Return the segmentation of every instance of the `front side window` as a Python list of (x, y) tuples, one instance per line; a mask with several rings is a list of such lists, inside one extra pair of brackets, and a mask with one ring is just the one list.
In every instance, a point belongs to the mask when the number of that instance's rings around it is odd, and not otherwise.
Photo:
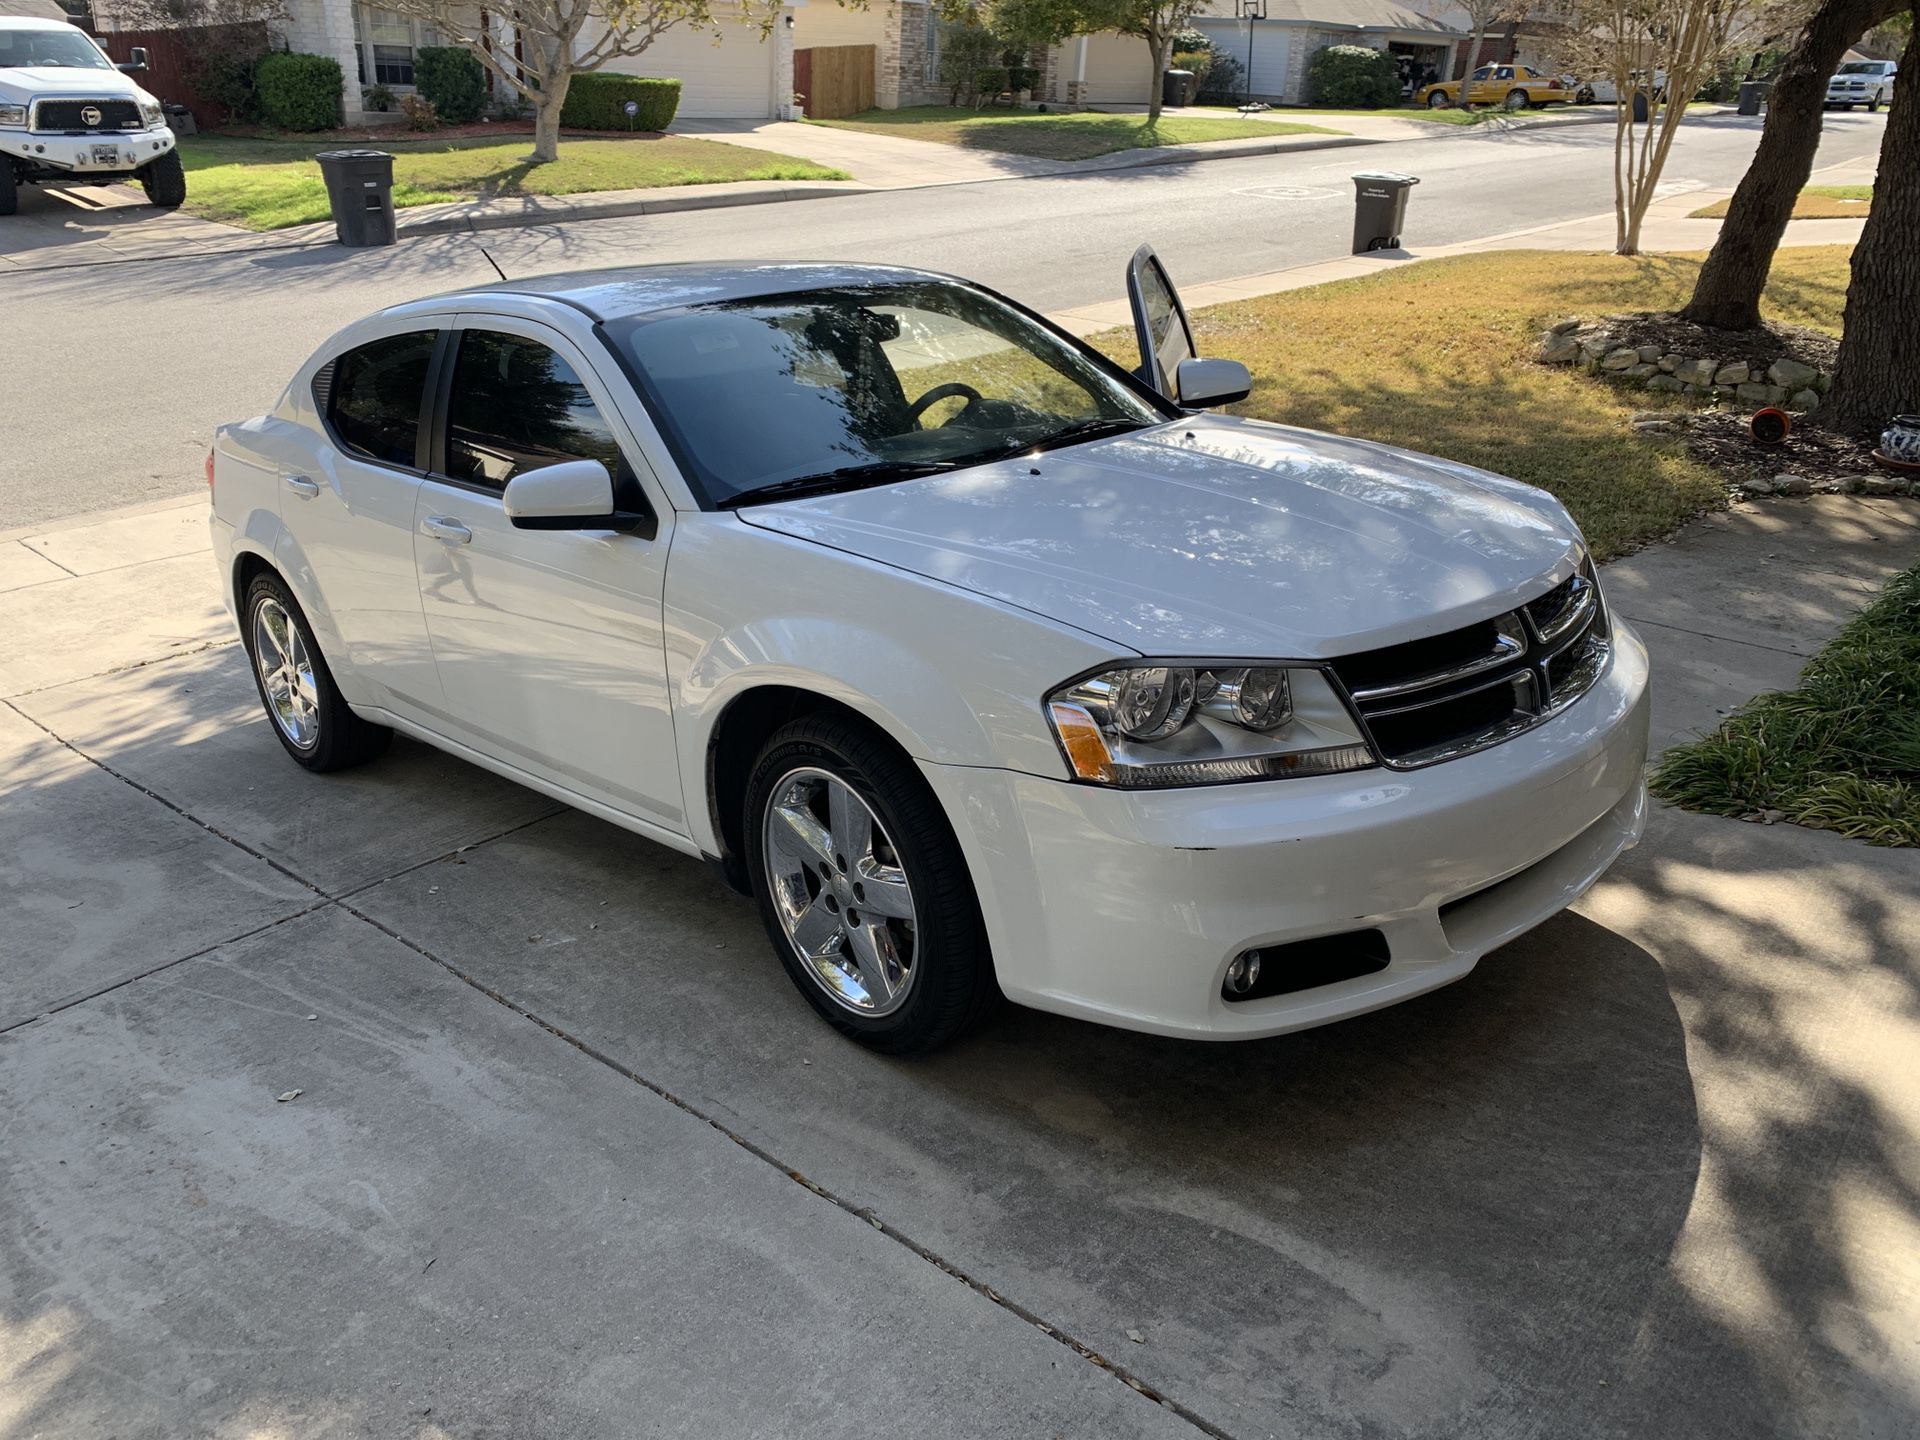
[(462, 333), (448, 411), (447, 470), (452, 479), (500, 490), (515, 474), (578, 458), (600, 460), (619, 483), (624, 480), (622, 455), (610, 428), (571, 364), (538, 340), (472, 328)]
[(750, 492), (852, 474), (864, 480), (981, 462), (1105, 429), (1137, 428), (1168, 418), (1090, 354), (1005, 303), (962, 284), (928, 281), (828, 289), (708, 304), (614, 322), (605, 327), (609, 342), (625, 358), (689, 480), (710, 504), (724, 505)]
[(410, 469), (416, 465), (416, 449), (426, 378), (437, 337), (435, 330), (388, 336), (344, 353), (332, 363), (332, 376), (326, 399), (326, 418), (335, 437), (347, 451), (368, 459)]

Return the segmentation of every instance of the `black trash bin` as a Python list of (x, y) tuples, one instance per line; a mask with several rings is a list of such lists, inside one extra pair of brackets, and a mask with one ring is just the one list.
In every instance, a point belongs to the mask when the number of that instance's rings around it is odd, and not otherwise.
[(1356, 207), (1352, 252), (1358, 254), (1380, 249), (1399, 248), (1410, 188), (1420, 182), (1416, 177), (1394, 172), (1361, 172), (1352, 176), (1356, 186)]
[(1634, 122), (1645, 123), (1649, 119), (1651, 95), (1645, 88), (1636, 88), (1632, 94), (1632, 115)]
[(1162, 102), (1164, 106), (1185, 107), (1191, 104), (1194, 96), (1196, 76), (1192, 71), (1170, 69), (1164, 73), (1163, 82)]
[(393, 155), (375, 150), (347, 150), (321, 153), (314, 157), (322, 169), (339, 244), (358, 247), (392, 245), (396, 238), (396, 220), (392, 197)]
[(1742, 116), (1758, 116), (1761, 112), (1763, 100), (1768, 90), (1770, 82), (1764, 81), (1743, 81), (1739, 88), (1737, 113)]

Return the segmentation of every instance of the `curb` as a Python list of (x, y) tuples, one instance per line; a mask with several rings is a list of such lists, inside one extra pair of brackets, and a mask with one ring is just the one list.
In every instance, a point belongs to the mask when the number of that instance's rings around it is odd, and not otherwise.
[[(487, 230), (529, 227), (587, 219), (601, 219), (684, 212), (860, 194), (886, 193), (884, 189), (856, 183), (822, 182), (806, 187), (781, 186), (759, 191), (740, 191), (561, 204), (513, 213), (476, 213), (433, 216), (409, 223), (402, 217), (397, 226), (398, 240), (432, 235), (473, 233)], [(697, 192), (700, 187), (686, 187)]]

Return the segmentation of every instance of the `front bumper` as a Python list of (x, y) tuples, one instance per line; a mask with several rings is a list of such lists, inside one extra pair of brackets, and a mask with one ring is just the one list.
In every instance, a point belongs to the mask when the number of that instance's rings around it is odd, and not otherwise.
[(0, 152), (41, 170), (82, 178), (93, 176), (104, 178), (132, 173), (175, 148), (176, 138), (169, 127), (160, 126), (140, 131), (89, 132), (77, 134), (0, 130)]
[[(921, 765), (952, 820), (976, 882), (1002, 990), (1018, 1003), (1135, 1030), (1212, 1040), (1271, 1036), (1381, 1008), (1464, 977), (1483, 955), (1541, 923), (1577, 898), (1640, 836), (1647, 807), (1644, 777), (1649, 707), (1647, 656), (1639, 637), (1616, 618), (1609, 670), (1588, 694), (1556, 718), (1491, 749), (1410, 773), (1384, 770), (1241, 785), (1129, 793), (1013, 772)], [(1221, 993), (1226, 967), (1243, 950), (1377, 928), (1388, 942), (1389, 964), (1374, 974), (1261, 999), (1228, 1002)]]

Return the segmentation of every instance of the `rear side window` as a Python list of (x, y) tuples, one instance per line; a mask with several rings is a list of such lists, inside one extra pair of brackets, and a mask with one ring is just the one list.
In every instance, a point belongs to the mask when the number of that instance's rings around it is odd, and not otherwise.
[(334, 438), (348, 451), (363, 458), (407, 468), (414, 467), (427, 375), (437, 336), (433, 330), (387, 337), (343, 353), (328, 365), (323, 409)]
[(617, 441), (578, 375), (565, 359), (537, 340), (471, 328), (462, 334), (448, 412), (447, 471), (453, 479), (501, 490), (518, 473), (574, 459), (599, 459), (619, 484), (628, 478)]

